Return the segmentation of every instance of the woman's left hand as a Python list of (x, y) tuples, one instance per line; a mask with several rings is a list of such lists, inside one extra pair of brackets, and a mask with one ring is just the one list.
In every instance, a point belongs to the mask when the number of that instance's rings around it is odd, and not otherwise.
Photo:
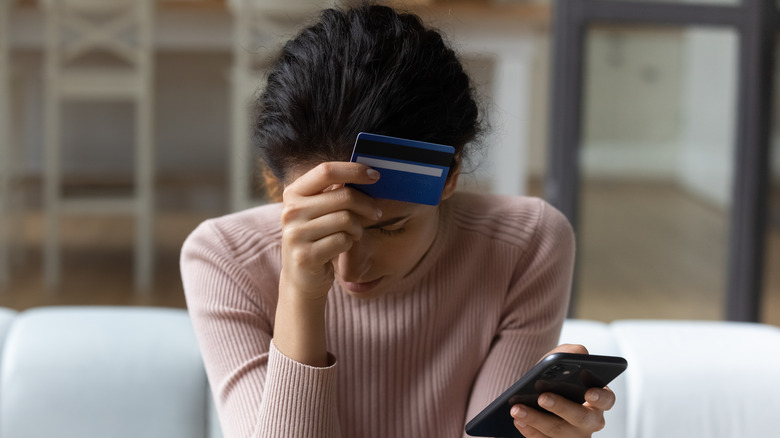
[[(585, 395), (586, 403), (578, 404), (558, 395), (550, 393), (541, 394), (538, 400), (539, 406), (556, 415), (551, 415), (523, 405), (514, 405), (511, 411), (515, 426), (526, 438), (549, 438), (590, 437), (593, 433), (602, 429), (605, 425), (604, 412), (612, 408), (615, 402), (615, 395), (610, 388), (590, 388)], [(587, 350), (584, 346), (565, 344), (555, 348), (549, 353), (562, 352), (588, 354)]]

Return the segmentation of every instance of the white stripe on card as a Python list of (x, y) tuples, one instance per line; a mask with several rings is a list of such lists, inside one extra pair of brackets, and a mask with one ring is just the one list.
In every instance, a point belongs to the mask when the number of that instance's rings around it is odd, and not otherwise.
[(356, 162), (373, 167), (407, 172), (426, 175), (428, 176), (441, 177), (443, 170), (439, 168), (418, 165), (405, 163), (394, 161), (371, 158), (362, 156), (357, 156)]

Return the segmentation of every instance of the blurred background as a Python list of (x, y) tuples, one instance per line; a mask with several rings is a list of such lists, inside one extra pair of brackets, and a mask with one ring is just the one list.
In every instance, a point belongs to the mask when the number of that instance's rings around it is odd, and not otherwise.
[[(56, 304), (107, 304), (185, 307), (178, 267), (179, 248), (187, 235), (204, 219), (266, 202), (248, 139), (251, 99), (262, 84), (262, 73), (277, 45), (328, 2), (221, 0), (0, 0), (0, 135), (2, 178), (0, 182), (0, 306), (19, 309)], [(732, 217), (739, 52), (739, 34), (727, 26), (609, 24), (590, 25), (583, 33), (582, 140), (576, 159), (580, 168), (577, 276), (573, 316), (606, 321), (625, 318), (721, 319), (726, 316), (730, 226)], [(481, 152), (473, 156), (462, 189), (543, 196), (550, 183), (550, 136), (558, 127), (551, 118), (553, 4), (545, 0), (410, 0), (391, 3), (419, 14), (444, 32), (461, 55), (478, 86), (492, 128)], [(780, 326), (780, 110), (780, 93), (768, 90), (774, 103), (771, 121), (769, 189), (761, 201), (767, 210), (759, 320)]]

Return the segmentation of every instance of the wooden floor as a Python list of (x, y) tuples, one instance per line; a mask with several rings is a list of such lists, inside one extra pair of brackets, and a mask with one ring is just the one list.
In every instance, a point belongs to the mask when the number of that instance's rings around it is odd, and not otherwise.
[[(587, 184), (583, 197), (582, 227), (579, 234), (579, 267), (577, 278), (580, 293), (575, 303), (576, 316), (605, 321), (627, 318), (721, 319), (723, 314), (727, 237), (727, 218), (721, 211), (691, 198), (670, 185), (622, 184)], [(140, 305), (174, 307), (185, 307), (178, 267), (179, 248), (188, 233), (211, 213), (190, 214), (161, 211), (157, 221), (156, 277), (153, 289), (144, 293), (135, 292), (132, 285), (132, 255), (133, 221), (127, 218), (70, 218), (63, 222), (63, 275), (61, 288), (47, 291), (41, 279), (41, 217), (35, 211), (26, 213), (10, 284), (0, 288), (0, 306), (20, 309), (50, 305)], [(780, 250), (780, 228), (776, 225), (767, 237), (767, 264), (762, 321), (780, 326)]]
[[(725, 299), (728, 238), (728, 217), (722, 210), (693, 198), (671, 185), (588, 183), (584, 192), (578, 256), (579, 268), (577, 275), (580, 293), (576, 302), (576, 315), (599, 320), (634, 318), (661, 318), (722, 319), (725, 314)], [(762, 312), (762, 321), (780, 325), (780, 228), (780, 224), (774, 223), (767, 235), (767, 253)]]

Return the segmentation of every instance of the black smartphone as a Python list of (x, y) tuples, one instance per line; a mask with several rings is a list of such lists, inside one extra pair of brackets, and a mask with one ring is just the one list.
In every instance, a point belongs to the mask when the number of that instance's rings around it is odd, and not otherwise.
[(514, 426), (510, 411), (511, 407), (516, 404), (521, 404), (547, 412), (536, 403), (541, 393), (550, 392), (560, 395), (578, 403), (585, 403), (584, 395), (587, 390), (594, 387), (602, 388), (623, 372), (627, 367), (627, 362), (623, 357), (576, 354), (572, 353), (553, 353), (543, 359), (470, 421), (465, 428), (466, 433), (472, 436), (495, 437), (524, 437)]

